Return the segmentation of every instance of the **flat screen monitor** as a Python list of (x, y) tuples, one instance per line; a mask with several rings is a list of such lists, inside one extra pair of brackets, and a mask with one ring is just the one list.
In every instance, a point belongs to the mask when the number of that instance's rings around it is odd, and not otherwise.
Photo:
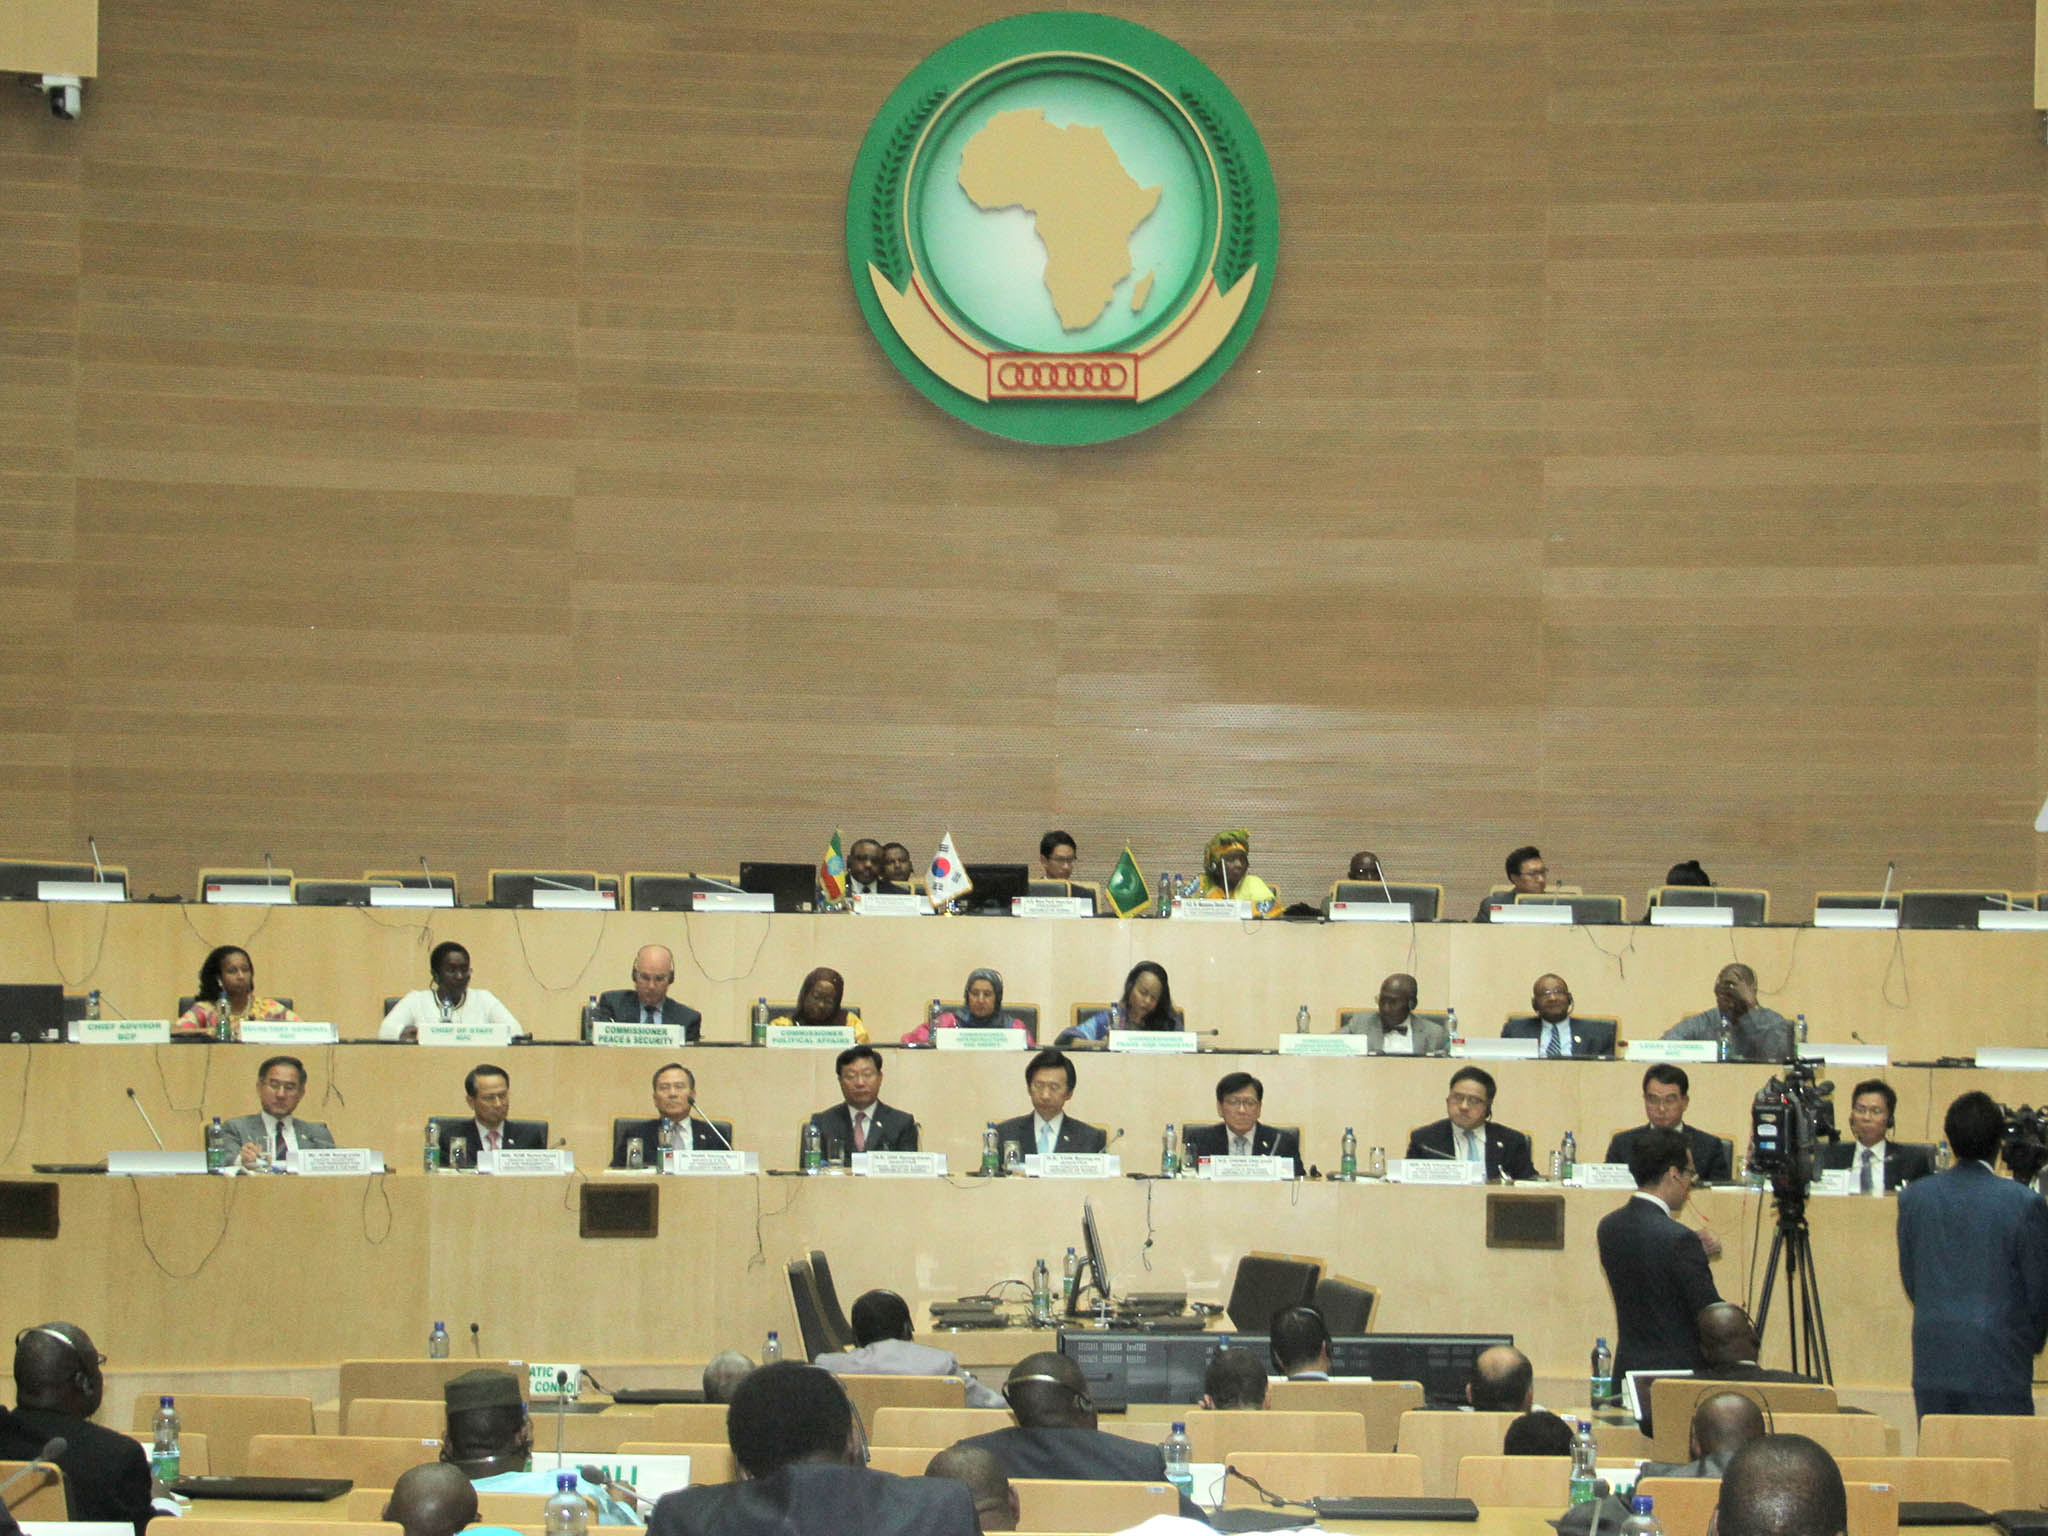
[(63, 1040), (65, 1031), (64, 995), (61, 984), (0, 984), (0, 1041), (15, 1043)]
[(814, 866), (802, 863), (742, 862), (739, 868), (739, 885), (743, 891), (772, 894), (776, 912), (804, 912), (812, 909), (817, 895), (817, 872)]
[(1111, 1282), (1104, 1257), (1101, 1239), (1090, 1201), (1084, 1200), (1082, 1223), (1083, 1250), (1082, 1272), (1078, 1274), (1067, 1304), (1067, 1315), (1074, 1316), (1080, 1315), (1084, 1293), (1092, 1290), (1107, 1303), (1111, 1298)]
[(1031, 884), (1028, 867), (1023, 864), (981, 864), (969, 863), (963, 867), (974, 888), (964, 900), (966, 910), (993, 915), (1010, 915), (1012, 898), (1028, 896)]
[[(1225, 1346), (1251, 1349), (1270, 1360), (1269, 1340), (1263, 1332), (1188, 1334), (1061, 1329), (1058, 1348), (1083, 1369), (1092, 1398), (1099, 1404), (1154, 1403), (1198, 1403), (1202, 1395), (1204, 1375), (1214, 1351)], [(1489, 1347), (1513, 1344), (1513, 1335), (1431, 1334), (1372, 1334), (1334, 1338), (1332, 1342), (1332, 1377), (1419, 1381), (1430, 1408), (1461, 1407), (1476, 1356)]]

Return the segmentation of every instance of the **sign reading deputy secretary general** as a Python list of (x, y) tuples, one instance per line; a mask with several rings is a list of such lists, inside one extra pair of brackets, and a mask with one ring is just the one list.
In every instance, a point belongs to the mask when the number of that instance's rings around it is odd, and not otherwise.
[(933, 53), (898, 86), (869, 130), (853, 170), (847, 217), (849, 270), (869, 325), (897, 368), (927, 397), (963, 421), (997, 435), (1040, 444), (1091, 444), (1143, 430), (1193, 402), (1229, 367), (1248, 341), (1272, 285), (1278, 238), (1273, 178), (1256, 130), (1222, 82), (1194, 56), (1157, 33), (1114, 17), (1040, 11), (981, 26)]

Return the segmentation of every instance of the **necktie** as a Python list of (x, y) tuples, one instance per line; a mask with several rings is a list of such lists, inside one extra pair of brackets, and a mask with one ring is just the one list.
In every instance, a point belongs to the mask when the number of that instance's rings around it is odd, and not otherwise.
[(1240, 1135), (1233, 1135), (1231, 1145), (1231, 1157), (1247, 1157), (1251, 1155), (1251, 1149), (1248, 1138)]
[(1460, 1132), (1464, 1147), (1464, 1160), (1468, 1162), (1483, 1162), (1482, 1144), (1476, 1132), (1462, 1128)]
[(492, 1129), (487, 1133), (486, 1142), (489, 1149), (494, 1152), (500, 1148), (500, 1132), (496, 1129)]
[(647, 1024), (659, 1024), (661, 1020), (660, 1008), (649, 1006), (643, 1006), (643, 1022)]
[(853, 1121), (853, 1145), (855, 1151), (865, 1152), (866, 1124), (866, 1111), (859, 1111), (854, 1114)]
[(1543, 1054), (1546, 1059), (1559, 1059), (1565, 1054), (1560, 1043), (1563, 1025), (1556, 1023), (1545, 1023), (1545, 1044)]
[(1874, 1151), (1866, 1146), (1862, 1151), (1862, 1158), (1860, 1182), (1860, 1192), (1867, 1195), (1875, 1192), (1873, 1177)]
[(276, 1135), (275, 1156), (274, 1160), (281, 1163), (287, 1159), (288, 1149), (283, 1120), (275, 1122), (277, 1126)]
[(1050, 1126), (1040, 1120), (1037, 1133), (1039, 1156), (1051, 1156), (1053, 1144), (1053, 1139)]

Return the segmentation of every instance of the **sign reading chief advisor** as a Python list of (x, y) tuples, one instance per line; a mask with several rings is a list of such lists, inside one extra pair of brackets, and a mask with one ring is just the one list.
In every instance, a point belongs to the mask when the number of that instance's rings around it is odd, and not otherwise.
[(846, 210), (849, 269), (868, 324), (896, 367), (929, 399), (965, 422), (1003, 437), (1043, 444), (1084, 444), (1121, 437), (1162, 421), (1199, 397), (1232, 364), (1253, 331), (1271, 288), (1278, 242), (1277, 203), (1270, 167), (1254, 127), (1221, 81), (1190, 53), (1157, 33), (1117, 18), (1077, 12), (1037, 12), (983, 25), (935, 51), (896, 88), (870, 128), (855, 164)]

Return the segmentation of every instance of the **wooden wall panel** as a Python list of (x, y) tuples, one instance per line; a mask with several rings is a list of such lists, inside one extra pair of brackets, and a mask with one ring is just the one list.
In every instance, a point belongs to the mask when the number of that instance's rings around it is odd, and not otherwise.
[(1317, 896), (1354, 846), (1377, 846), (1394, 872), (1443, 876), (1466, 911), (1524, 838), (1583, 886), (1640, 892), (1680, 856), (1775, 890), (1791, 916), (1815, 889), (1877, 882), (2048, 884), (2031, 817), (2044, 791), (2042, 150), (2028, 105), (2026, 0), (1586, 0), (1507, 4), (1149, 0), (1124, 12), (1187, 43), (1227, 79), (1263, 132), (1284, 211), (1280, 277), (1259, 335), (1201, 405), (1134, 441), (1065, 453), (1022, 448), (962, 429), (896, 379), (860, 320), (841, 254), (846, 174), (872, 112), (916, 59), (1002, 6), (826, 1), (786, 14), (715, 0), (476, 0), (398, 15), (292, 0), (104, 0), (102, 65), (81, 123), (56, 125), (25, 92), (0, 112), (0, 736), (0, 850), (72, 851), (92, 830), (146, 890), (186, 890), (198, 862), (277, 859), (314, 874), (430, 858), (475, 880), (493, 863), (732, 869), (741, 856), (812, 857), (833, 825), (929, 846), (949, 826), (970, 858), (1024, 857), (1045, 825), (1071, 827), (1097, 876), (1130, 838), (1149, 867), (1190, 870), (1215, 826), (1250, 824), (1257, 866), (1292, 896)]

